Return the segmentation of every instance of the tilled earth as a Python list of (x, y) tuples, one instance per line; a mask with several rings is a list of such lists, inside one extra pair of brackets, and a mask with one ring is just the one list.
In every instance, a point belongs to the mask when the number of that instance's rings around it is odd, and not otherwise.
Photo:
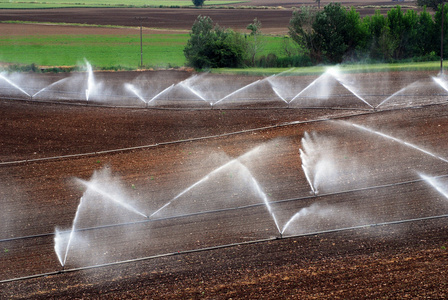
[[(354, 77), (365, 98), (377, 104), (407, 85), (412, 87), (375, 111), (355, 97), (340, 97), (340, 86), (330, 103), (341, 101), (360, 104), (348, 110), (341, 103), (339, 108), (268, 107), (256, 101), (249, 107), (224, 106), (219, 109), (193, 109), (186, 106), (147, 109), (139, 106), (124, 108), (78, 104), (22, 100), (1, 99), (0, 196), (1, 205), (0, 292), (1, 298), (209, 298), (223, 299), (234, 298), (447, 298), (448, 230), (446, 188), (448, 115), (444, 93), (433, 86), (430, 72), (361, 73)], [(79, 238), (72, 244), (63, 269), (54, 249), (54, 229), (66, 230), (71, 227), (82, 195), (89, 208), (80, 212), (79, 229), (118, 223), (128, 224), (80, 231)], [(100, 202), (97, 193), (120, 195), (148, 216), (166, 204), (171, 203), (149, 219)], [(109, 83), (130, 81), (143, 74), (125, 73), (95, 73), (97, 79)], [(163, 81), (180, 81), (192, 75), (187, 72), (146, 73), (149, 78), (158, 77)], [(211, 76), (211, 87), (225, 79), (237, 82), (252, 82), (260, 78)], [(306, 76), (288, 79), (304, 87), (316, 78)], [(310, 171), (316, 194), (312, 194), (303, 165)], [(86, 267), (127, 260), (132, 261), (93, 268)], [(45, 78), (54, 82), (66, 75), (36, 75), (57, 77)], [(257, 93), (268, 95), (260, 86)]]

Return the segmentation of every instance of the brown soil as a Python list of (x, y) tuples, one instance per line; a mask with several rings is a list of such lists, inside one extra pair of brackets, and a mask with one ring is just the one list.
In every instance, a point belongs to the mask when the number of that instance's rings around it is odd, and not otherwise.
[[(249, 3), (242, 3), (242, 5), (277, 7), (282, 8), (262, 9), (157, 9), (153, 8), (141, 9), (100, 8), (90, 9), (86, 8), (64, 9), (0, 10), (0, 21), (8, 21), (12, 20), (42, 22), (55, 22), (89, 24), (126, 26), (139, 27), (139, 22), (135, 17), (142, 17), (147, 18), (142, 25), (148, 30), (163, 29), (165, 33), (176, 32), (180, 30), (190, 30), (198, 15), (210, 16), (214, 22), (224, 27), (247, 32), (246, 27), (256, 18), (261, 21), (263, 33), (280, 35), (287, 34), (289, 22), (291, 18), (293, 7), (298, 7), (302, 5), (315, 5), (315, 1), (299, 2), (254, 0)], [(72, 28), (53, 26), (48, 27), (36, 26), (34, 34), (55, 34), (67, 32), (71, 34), (83, 34), (87, 32), (91, 34), (104, 34), (127, 33), (130, 29), (90, 28)], [(384, 2), (371, 0), (369, 1), (344, 1), (343, 5), (355, 7), (361, 16), (371, 15), (378, 9), (385, 14), (395, 2)], [(33, 34), (33, 29), (28, 26), (0, 24), (0, 34)], [(322, 7), (329, 2), (321, 2)], [(419, 10), (415, 6), (413, 9)], [(387, 5), (389, 7), (381, 7)]]
[[(86, 153), (92, 154), (65, 158), (4, 164), (0, 165), (1, 205), (0, 280), (62, 270), (54, 251), (53, 233), (56, 227), (65, 229), (70, 227), (83, 190), (72, 178), (89, 179), (94, 172), (107, 168), (123, 182), (128, 194), (146, 214), (153, 211), (230, 159), (238, 157), (260, 145), (256, 155), (241, 159), (250, 170), (271, 201), (299, 199), (272, 204), (280, 223), (284, 224), (293, 214), (314, 203), (335, 208), (337, 213), (305, 220), (284, 236), (364, 224), (372, 224), (447, 214), (448, 201), (434, 189), (419, 180), (418, 171), (433, 176), (446, 174), (446, 163), (441, 159), (331, 120), (338, 118), (388, 133), (446, 158), (448, 120), (446, 104), (383, 111), (265, 108), (213, 110), (172, 109), (116, 108), (9, 100), (0, 100), (0, 157), (2, 162)], [(121, 264), (0, 283), (0, 298), (108, 298), (150, 298), (161, 299), (210, 298), (217, 299), (240, 298), (447, 298), (447, 292), (448, 233), (446, 218), (409, 222), (277, 239), (279, 234), (266, 208), (260, 205), (231, 210), (86, 232), (90, 245), (70, 254), (65, 269), (169, 253), (174, 255)], [(310, 197), (310, 189), (302, 170), (299, 152), (305, 132), (324, 138), (322, 146), (332, 149), (333, 158), (348, 174), (341, 173), (338, 186), (329, 186), (316, 197)], [(198, 205), (211, 206), (238, 198), (243, 191), (225, 188), (227, 183), (238, 171), (223, 174), (193, 196), (182, 199), (176, 209), (183, 213), (194, 212)], [(406, 85), (434, 74), (425, 72), (363, 74), (356, 76), (359, 86), (367, 87), (388, 78), (381, 92), (387, 95)], [(140, 73), (98, 73), (107, 82), (130, 81)], [(260, 239), (272, 240), (212, 250), (189, 253), (190, 250)], [(180, 80), (191, 75), (183, 72), (161, 72), (148, 75)], [(141, 148), (101, 153), (91, 153), (137, 146)], [(234, 77), (233, 81), (253, 81), (258, 78)], [(90, 221), (105, 217), (97, 213), (85, 220)], [(50, 233), (23, 239), (6, 239)], [(298, 78), (309, 83), (313, 78)], [(436, 94), (426, 94), (434, 101)], [(262, 201), (252, 195), (249, 200)]]

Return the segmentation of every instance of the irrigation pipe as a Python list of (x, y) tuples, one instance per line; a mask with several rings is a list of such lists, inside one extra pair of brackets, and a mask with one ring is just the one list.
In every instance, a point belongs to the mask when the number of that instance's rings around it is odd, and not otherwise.
[[(265, 206), (262, 202), (248, 205), (212, 210), (186, 214), (154, 219), (147, 219), (139, 221), (105, 225), (92, 227), (81, 228), (76, 230), (76, 232), (80, 232), (100, 229), (104, 229), (123, 226), (127, 226), (153, 222), (164, 221), (190, 217), (211, 214), (232, 211), (243, 209)], [(270, 204), (277, 204), (318, 198), (351, 193), (362, 191), (372, 190), (392, 187), (396, 186), (416, 183), (426, 181), (423, 179), (412, 180), (375, 186), (356, 189), (333, 192), (334, 193), (318, 194), (296, 198), (284, 199), (270, 202)], [(53, 233), (45, 233), (25, 236), (0, 239), (0, 243), (26, 239), (38, 238), (52, 236), (55, 234)], [(447, 178), (448, 174), (444, 174), (442, 175), (435, 176), (432, 178)]]
[(345, 231), (356, 230), (375, 227), (384, 226), (396, 225), (421, 221), (440, 219), (448, 217), (448, 213), (444, 215), (440, 215), (409, 219), (370, 224), (334, 229), (313, 232), (295, 235), (276, 237), (272, 237), (264, 239), (227, 244), (201, 248), (188, 250), (155, 255), (151, 256), (132, 259), (108, 263), (83, 267), (68, 269), (64, 269), (57, 271), (26, 276), (2, 280), (0, 280), (0, 284), (31, 279), (50, 276), (99, 268), (149, 260), (178, 255), (184, 255), (194, 253), (209, 251), (213, 251), (221, 249), (268, 242), (279, 240), (305, 237), (326, 234), (336, 233)]
[(56, 160), (70, 158), (77, 158), (87, 156), (91, 156), (121, 152), (151, 148), (168, 145), (179, 144), (189, 142), (200, 141), (202, 140), (218, 138), (235, 135), (248, 133), (265, 130), (290, 126), (300, 124), (304, 124), (322, 122), (331, 120), (335, 120), (354, 116), (358, 116), (366, 114), (370, 114), (372, 112), (365, 112), (363, 113), (353, 114), (349, 114), (340, 116), (310, 120), (302, 121), (295, 121), (278, 124), (250, 129), (243, 130), (220, 134), (200, 137), (178, 140), (158, 143), (147, 145), (138, 146), (115, 149), (84, 153), (40, 158), (31, 159), (27, 159), (15, 161), (0, 162), (0, 166), (10, 165), (15, 164), (20, 164), (32, 162), (38, 162), (52, 160)]
[[(438, 103), (434, 103), (423, 105), (419, 105), (407, 107), (376, 110), (369, 110), (355, 109), (363, 112), (325, 118), (302, 121), (295, 121), (278, 124), (267, 126), (221, 134), (187, 139), (164, 142), (147, 145), (138, 146), (115, 149), (92, 152), (65, 155), (31, 159), (27, 159), (12, 161), (0, 162), (0, 166), (19, 164), (34, 162), (72, 158), (77, 158), (87, 156), (92, 156), (113, 153), (152, 148), (160, 146), (190, 142), (236, 135), (270, 129), (285, 127), (295, 125), (321, 122), (359, 116), (366, 115), (376, 112), (385, 112), (409, 109), (418, 109), (431, 106), (443, 105), (447, 102), (440, 102)], [(338, 110), (338, 108), (318, 107), (309, 107), (307, 108), (297, 108), (300, 109), (327, 109)], [(107, 106), (98, 106), (102, 108)], [(231, 109), (234, 110), (242, 110), (240, 109)], [(22, 100), (26, 102), (30, 100)], [(339, 110), (347, 110), (342, 108)], [(47, 102), (50, 103), (57, 103), (55, 102)], [(273, 108), (269, 108), (265, 110), (272, 109)], [(72, 103), (67, 105), (73, 105)], [(256, 110), (260, 110), (258, 107)]]

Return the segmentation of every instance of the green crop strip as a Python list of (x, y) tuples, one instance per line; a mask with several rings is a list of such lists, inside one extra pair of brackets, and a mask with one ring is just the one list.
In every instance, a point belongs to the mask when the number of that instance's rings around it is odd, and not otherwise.
[[(96, 67), (103, 68), (118, 66), (136, 68), (140, 62), (140, 36), (136, 34), (131, 36), (123, 35), (61, 35), (0, 37), (0, 60), (4, 62), (26, 64), (32, 63), (43, 66), (57, 66), (76, 65), (82, 63), (85, 58)], [(157, 67), (182, 66), (186, 63), (183, 50), (188, 38), (188, 34), (144, 34), (143, 39), (143, 58), (144, 65)]]

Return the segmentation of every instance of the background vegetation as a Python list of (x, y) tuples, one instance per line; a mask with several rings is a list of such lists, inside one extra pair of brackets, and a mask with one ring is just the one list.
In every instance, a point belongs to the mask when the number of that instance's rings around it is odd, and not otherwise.
[[(47, 8), (90, 7), (90, 8), (97, 7), (168, 7), (172, 8), (185, 7), (191, 7), (195, 5), (189, 0), (115, 0), (46, 0), (42, 1), (28, 0), (0, 0), (0, 9), (4, 9)], [(248, 2), (243, 0), (207, 0), (204, 4), (204, 6), (231, 5), (231, 4)]]
[[(389, 10), (386, 16), (377, 11), (374, 15), (363, 18), (353, 9), (348, 9), (337, 3), (330, 3), (321, 10), (315, 10), (305, 7), (294, 11), (289, 25), (289, 36), (296, 44), (292, 45), (288, 39), (284, 39), (282, 54), (273, 51), (266, 54), (253, 54), (254, 43), (260, 43), (260, 38), (256, 39), (258, 34), (244, 35), (224, 30), (218, 27), (212, 28), (212, 21), (208, 18), (199, 17), (194, 24), (185, 52), (188, 64), (196, 68), (235, 67), (249, 66), (254, 67), (290, 67), (307, 66), (313, 64), (331, 64), (352, 61), (383, 62), (393, 62), (406, 60), (415, 61), (427, 61), (436, 60), (440, 57), (441, 13), (442, 6), (439, 5), (434, 17), (424, 9), (419, 15), (413, 10), (407, 10), (405, 14), (399, 5)], [(205, 50), (217, 48), (226, 52), (225, 60), (220, 61), (220, 56), (214, 52), (197, 50), (194, 55), (190, 55), (191, 49), (200, 49), (202, 46)], [(448, 38), (448, 26), (444, 26), (444, 43)], [(448, 5), (446, 6), (444, 19), (448, 19)], [(448, 55), (448, 49), (444, 48), (443, 56)], [(215, 37), (232, 36), (221, 40)], [(225, 49), (222, 47), (225, 40)], [(263, 49), (259, 46), (254, 48)]]
[[(381, 62), (391, 63), (396, 62), (434, 61), (440, 60), (441, 6), (432, 14), (425, 10), (419, 13), (410, 9), (403, 13), (399, 5), (390, 9), (386, 16), (377, 12), (372, 16), (361, 18), (355, 9), (348, 9), (337, 3), (331, 3), (319, 10), (304, 7), (294, 11), (290, 19), (289, 36), (270, 36), (262, 34), (262, 24), (255, 19), (253, 23), (248, 25), (249, 33), (240, 33), (214, 25), (209, 17), (198, 17), (189, 34), (143, 34), (143, 66), (166, 68), (188, 65), (200, 69), (233, 67), (280, 68), (300, 67), (321, 64), (368, 62), (376, 63)], [(9, 63), (45, 66), (71, 66), (81, 63), (85, 57), (98, 69), (135, 69), (140, 63), (140, 42), (139, 31), (133, 35), (56, 35), (34, 36), (0, 36), (0, 61)], [(448, 5), (445, 5), (445, 19), (448, 20)], [(447, 25), (444, 34), (446, 43), (448, 36)], [(444, 56), (448, 56), (448, 47), (444, 47)]]
[[(57, 35), (0, 37), (0, 61), (12, 63), (33, 64), (44, 66), (72, 66), (83, 62), (84, 57), (97, 68), (101, 69), (116, 68), (136, 68), (140, 61), (140, 37), (137, 30), (135, 35)], [(144, 34), (143, 39), (144, 43), (143, 47), (144, 64), (153, 67), (162, 67), (181, 66), (185, 64), (185, 58), (182, 52), (188, 38), (188, 34)]]

